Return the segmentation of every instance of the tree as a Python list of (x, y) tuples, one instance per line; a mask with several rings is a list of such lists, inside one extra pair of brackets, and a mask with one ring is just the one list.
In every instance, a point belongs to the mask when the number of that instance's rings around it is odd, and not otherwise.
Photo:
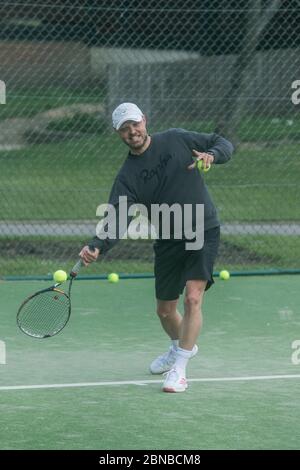
[(217, 132), (226, 136), (236, 145), (238, 144), (237, 129), (239, 123), (243, 116), (245, 108), (245, 96), (247, 96), (249, 72), (254, 65), (255, 55), (262, 33), (279, 9), (281, 5), (281, 0), (269, 0), (266, 6), (262, 6), (262, 0), (251, 0), (248, 7), (245, 11), (246, 18), (245, 27), (245, 32), (240, 51), (236, 58), (233, 68), (231, 83), (228, 92), (225, 96), (225, 99), (217, 126)]

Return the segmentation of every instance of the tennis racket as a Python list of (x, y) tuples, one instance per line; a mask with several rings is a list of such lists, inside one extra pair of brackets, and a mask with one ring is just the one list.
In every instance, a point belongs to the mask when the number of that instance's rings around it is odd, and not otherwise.
[(59, 333), (65, 327), (69, 320), (71, 313), (71, 289), (73, 281), (77, 275), (82, 265), (82, 261), (80, 259), (72, 269), (69, 276), (69, 284), (68, 293), (58, 288), (62, 283), (57, 283), (50, 287), (39, 291), (33, 294), (23, 301), (19, 309), (17, 315), (17, 325), (23, 333), (32, 337), (41, 339), (51, 337)]

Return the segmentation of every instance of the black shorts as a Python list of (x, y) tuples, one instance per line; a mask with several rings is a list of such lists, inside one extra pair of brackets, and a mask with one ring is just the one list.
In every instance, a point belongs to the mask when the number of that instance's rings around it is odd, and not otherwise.
[(220, 226), (204, 231), (204, 244), (201, 250), (185, 250), (185, 240), (165, 241), (158, 241), (154, 244), (155, 260), (154, 270), (155, 274), (155, 280), (156, 298), (160, 300), (176, 300), (183, 291), (188, 280), (207, 280), (206, 291), (214, 283), (213, 276), (213, 268), (215, 260), (217, 256), (220, 237)]

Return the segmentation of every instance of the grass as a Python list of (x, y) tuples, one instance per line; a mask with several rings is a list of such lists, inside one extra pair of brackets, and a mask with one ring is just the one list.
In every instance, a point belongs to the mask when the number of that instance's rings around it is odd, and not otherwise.
[[(56, 269), (70, 270), (74, 263), (81, 248), (88, 240), (78, 236), (70, 237), (56, 236), (58, 237), (1, 237), (0, 266), (1, 266), (0, 277), (31, 275), (50, 276)], [(226, 268), (230, 271), (247, 271), (281, 269), (300, 269), (300, 237), (295, 236), (245, 235), (228, 236), (222, 235), (222, 239), (218, 257), (215, 268), (215, 272)], [(102, 275), (112, 272), (129, 274), (134, 273), (153, 273), (153, 261), (152, 242), (143, 241), (135, 242), (122, 240), (118, 243), (101, 262), (93, 263), (87, 270), (83, 270), (83, 275)]]
[[(104, 85), (94, 86), (93, 87), (79, 88), (63, 87), (56, 86), (44, 88), (28, 88), (28, 87), (12, 89), (11, 87), (6, 90), (6, 104), (0, 107), (0, 120), (10, 118), (28, 118), (47, 110), (58, 107), (81, 103), (100, 103), (104, 101), (106, 91)], [(270, 117), (252, 116), (244, 117), (241, 121), (237, 131), (237, 135), (242, 142), (267, 142), (272, 144), (274, 141), (283, 140), (287, 141), (296, 140), (300, 140), (300, 120), (295, 113), (291, 116), (279, 117)], [(201, 132), (214, 132), (217, 123), (213, 121), (176, 120), (176, 117), (168, 122), (165, 120), (162, 122), (156, 121), (154, 131), (164, 129), (171, 127), (181, 127)], [(68, 127), (72, 126), (75, 122), (63, 122), (62, 125)], [(56, 126), (56, 124), (51, 124), (51, 126)], [(76, 129), (79, 133), (80, 128)]]
[[(5, 220), (52, 219), (94, 219), (98, 204), (106, 202), (114, 178), (126, 155), (126, 150), (116, 135), (109, 133), (102, 137), (87, 138), (56, 144), (34, 145), (21, 150), (0, 152), (0, 195), (1, 199), (0, 218)], [(258, 148), (254, 145), (239, 150), (228, 165), (216, 165), (205, 177), (223, 222), (234, 221), (246, 222), (259, 221), (281, 221), (299, 220), (299, 211), (298, 202), (300, 198), (300, 146), (292, 143), (282, 146), (271, 146)]]
[[(59, 220), (95, 220), (96, 209), (99, 204), (106, 202), (115, 176), (126, 156), (127, 150), (114, 132), (108, 132), (103, 135), (70, 140), (62, 143), (36, 144), (20, 150), (0, 151), (0, 222), (38, 220), (44, 221)], [(300, 119), (289, 118), (247, 118), (241, 122), (238, 133), (243, 142), (229, 164), (215, 166), (204, 176), (223, 223), (277, 222), (282, 223), (299, 222), (300, 178), (300, 147), (294, 140), (300, 139)], [(297, 237), (261, 236), (245, 236), (223, 237), (225, 248), (216, 266), (216, 271), (225, 267), (230, 270), (300, 267), (299, 241)], [(98, 102), (103, 100), (103, 92), (94, 90), (67, 90), (55, 87), (45, 90), (9, 90), (6, 105), (0, 107), (0, 120), (9, 117), (29, 117), (51, 108), (86, 102)], [(39, 253), (28, 251), (16, 256), (0, 256), (2, 275), (14, 275), (33, 274), (46, 275), (59, 267), (70, 268), (79, 247), (79, 241), (68, 238), (67, 246), (75, 242), (74, 254), (68, 248), (68, 255), (58, 257), (43, 251)], [(109, 259), (89, 268), (89, 273), (124, 272), (153, 272), (152, 261), (136, 254), (136, 259), (124, 258), (127, 248), (122, 241), (122, 249)], [(151, 132), (169, 127), (182, 127), (198, 131), (210, 132), (214, 130), (214, 122), (182, 122), (156, 123), (156, 129), (150, 129)], [(59, 131), (65, 125), (67, 130), (89, 130), (90, 120), (74, 124), (74, 120), (63, 120), (57, 123)], [(37, 243), (43, 246), (49, 242), (49, 238), (45, 237)]]
[(269, 142), (271, 143), (277, 140), (291, 140), (293, 139), (300, 140), (300, 119), (293, 117), (289, 118), (265, 118), (261, 117), (253, 118), (246, 118), (242, 120), (238, 130), (238, 136), (242, 141), (261, 142)]
[(28, 118), (33, 117), (37, 114), (48, 110), (54, 108), (82, 103), (100, 103), (104, 100), (103, 89), (92, 88), (94, 89), (75, 89), (59, 87), (48, 87), (45, 89), (42, 88), (36, 89), (25, 88), (21, 89), (13, 89), (11, 88), (6, 90), (6, 104), (1, 106), (0, 107), (0, 120), (11, 118)]
[(108, 164), (108, 153), (113, 144), (110, 136), (90, 139), (82, 139), (59, 144), (35, 145), (22, 150), (0, 153), (0, 165), (1, 169), (0, 186), (2, 205), (0, 212), (0, 219), (80, 219), (94, 218), (98, 201), (106, 201), (114, 175), (124, 156), (116, 150)]
[(223, 234), (222, 239), (226, 243), (225, 250), (229, 245), (231, 252), (235, 254), (230, 258), (230, 253), (226, 260), (226, 253), (219, 256), (216, 267), (218, 271), (224, 268), (234, 271), (246, 270), (267, 269), (273, 268), (278, 269), (300, 269), (300, 237), (295, 235), (288, 236), (270, 235), (248, 235), (224, 236)]
[(58, 119), (59, 120), (52, 121), (48, 124), (47, 129), (51, 131), (64, 132), (79, 132), (85, 134), (102, 134), (107, 131), (107, 121), (103, 118), (92, 115), (85, 113), (76, 113), (73, 117)]
[(222, 166), (216, 166), (205, 176), (207, 184), (211, 187), (211, 192), (218, 208), (223, 221), (238, 221), (242, 222), (263, 221), (276, 221), (280, 222), (294, 220), (299, 220), (298, 202), (300, 195), (300, 187), (298, 181), (300, 174), (300, 153), (299, 146), (293, 145), (288, 145), (284, 148), (267, 148), (259, 151), (255, 148), (242, 149), (235, 154), (230, 164)]
[[(283, 140), (285, 141), (300, 140), (300, 119), (294, 115), (289, 117), (263, 117), (257, 116), (245, 117), (241, 120), (237, 130), (237, 136), (241, 142), (255, 142), (272, 143)], [(212, 121), (177, 121), (179, 122), (173, 121), (168, 122), (156, 123), (156, 130), (172, 127), (180, 127), (188, 129), (192, 129), (199, 132), (214, 132), (216, 127), (216, 122)]]
[[(0, 237), (0, 267), (1, 265), (0, 277), (11, 275), (13, 276), (32, 275), (47, 276), (59, 269), (70, 271), (74, 264), (82, 247), (93, 237), (91, 233), (91, 237), (73, 236), (68, 237), (60, 236), (47, 237), (41, 236), (5, 237)], [(153, 272), (153, 268), (152, 241), (145, 241), (133, 242), (129, 240), (123, 240), (100, 262), (90, 265), (87, 271), (83, 270), (84, 275), (90, 275), (94, 274), (101, 275), (113, 272), (128, 274), (130, 273)]]
[[(62, 269), (69, 273), (77, 258), (77, 253), (76, 253), (72, 262), (59, 262), (50, 258), (46, 259), (28, 255), (17, 259), (3, 260), (0, 256), (1, 272), (0, 277), (13, 276), (47, 276), (51, 279), (52, 274), (58, 269)], [(88, 269), (80, 271), (82, 275), (105, 275), (112, 272), (127, 274), (138, 273), (153, 273), (153, 264), (145, 262), (141, 262), (126, 260), (123, 261), (103, 262), (91, 265)]]

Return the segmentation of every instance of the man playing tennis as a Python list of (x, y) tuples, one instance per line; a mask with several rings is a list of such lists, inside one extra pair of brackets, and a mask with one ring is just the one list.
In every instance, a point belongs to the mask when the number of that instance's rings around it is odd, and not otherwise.
[[(203, 160), (204, 169), (212, 164), (221, 164), (229, 161), (234, 147), (224, 138), (215, 134), (207, 134), (188, 131), (181, 129), (172, 129), (149, 135), (146, 126), (146, 118), (140, 109), (133, 103), (121, 103), (112, 114), (113, 126), (122, 140), (129, 148), (128, 156), (117, 175), (112, 188), (109, 201), (118, 211), (119, 196), (126, 196), (129, 204), (142, 203), (148, 208), (153, 204), (179, 204), (183, 209), (185, 204), (196, 205), (204, 204), (204, 243), (201, 249), (186, 249), (186, 239), (177, 240), (171, 232), (169, 240), (158, 238), (154, 244), (155, 260), (155, 284), (157, 303), (157, 312), (163, 328), (172, 341), (168, 351), (154, 360), (149, 367), (152, 374), (167, 373), (163, 386), (164, 392), (183, 392), (187, 389), (186, 368), (188, 361), (199, 351), (196, 343), (202, 324), (202, 316), (201, 307), (205, 291), (213, 284), (213, 267), (217, 254), (220, 235), (220, 225), (214, 205), (207, 190), (203, 177), (197, 169), (194, 159)], [(81, 250), (80, 256), (86, 266), (96, 260), (100, 254), (105, 254), (118, 240), (95, 238)], [(177, 310), (178, 299), (185, 289), (183, 317)], [(192, 227), (200, 223), (193, 212)]]

